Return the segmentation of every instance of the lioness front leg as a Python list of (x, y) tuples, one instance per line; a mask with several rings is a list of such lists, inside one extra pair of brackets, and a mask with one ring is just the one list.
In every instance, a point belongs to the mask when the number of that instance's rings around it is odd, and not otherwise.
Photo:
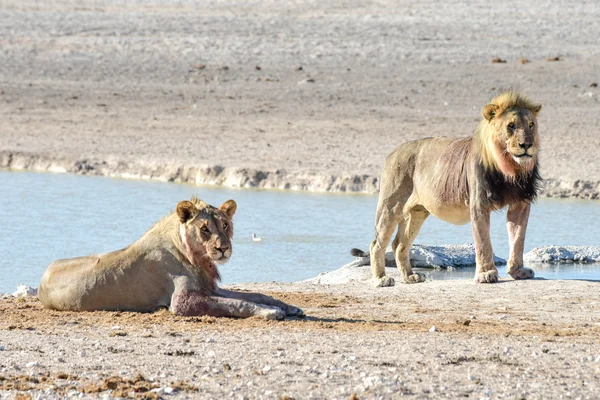
[(287, 316), (300, 316), (304, 314), (302, 309), (286, 303), (269, 296), (263, 294), (233, 291), (226, 290), (221, 288), (216, 288), (216, 295), (227, 298), (244, 300), (261, 305), (274, 306), (283, 310)]
[(476, 251), (476, 267), (475, 282), (480, 283), (494, 283), (498, 281), (498, 272), (493, 259), (493, 250), (490, 237), (490, 212), (487, 210), (480, 210), (476, 208), (471, 210), (472, 229), (473, 233)]
[(196, 291), (181, 290), (173, 293), (171, 300), (170, 311), (177, 315), (188, 316), (198, 316), (233, 317), (244, 318), (257, 316), (271, 320), (274, 319), (283, 319), (286, 315), (284, 311), (280, 308), (272, 306), (262, 305), (247, 301), (238, 299), (215, 296), (209, 296), (203, 293)]
[(511, 248), (507, 268), (507, 272), (512, 278), (517, 280), (524, 279), (532, 279), (535, 275), (533, 269), (523, 267), (523, 256), (525, 236), (530, 212), (530, 205), (527, 201), (509, 205), (507, 216), (507, 227), (509, 239), (509, 243)]

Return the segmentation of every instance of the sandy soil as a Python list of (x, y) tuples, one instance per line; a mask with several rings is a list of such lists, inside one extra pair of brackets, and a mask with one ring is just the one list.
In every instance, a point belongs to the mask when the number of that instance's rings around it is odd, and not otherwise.
[(600, 390), (600, 305), (597, 282), (536, 280), (527, 282), (506, 281), (493, 285), (477, 285), (469, 281), (439, 281), (375, 289), (364, 283), (325, 286), (306, 284), (249, 284), (232, 288), (265, 292), (304, 308), (306, 318), (278, 321), (177, 317), (165, 311), (148, 314), (107, 312), (75, 313), (43, 310), (36, 298), (0, 299), (0, 397), (16, 393), (52, 398), (81, 395), (193, 398), (303, 399), (308, 398), (348, 399), (353, 398), (497, 398), (550, 399), (567, 398), (594, 399)]
[[(474, 132), (482, 107), (499, 88), (519, 88), (544, 105), (540, 126), (543, 148), (544, 195), (596, 198), (600, 195), (599, 131), (600, 53), (596, 42), (600, 34), (600, 10), (595, 2), (541, 1), (520, 5), (516, 15), (513, 3), (462, 2), (380, 1), (283, 2), (274, 0), (244, 2), (214, 1), (209, 2), (140, 0), (133, 2), (4, 0), (0, 5), (0, 166), (216, 184), (335, 191), (375, 191), (383, 159), (398, 143), (431, 135), (463, 136)], [(507, 63), (491, 63), (497, 56)]]

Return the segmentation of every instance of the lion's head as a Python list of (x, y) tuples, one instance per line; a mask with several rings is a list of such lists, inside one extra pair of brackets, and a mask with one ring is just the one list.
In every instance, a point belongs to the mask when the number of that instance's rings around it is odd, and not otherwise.
[(180, 225), (179, 232), (186, 255), (192, 264), (196, 266), (201, 266), (203, 260), (207, 258), (215, 263), (223, 263), (229, 260), (232, 254), (233, 223), (232, 219), (237, 207), (235, 200), (227, 200), (218, 209), (194, 197), (189, 201), (182, 201), (177, 204), (176, 212)]
[(482, 113), (484, 119), (481, 130), (483, 147), (482, 151), (483, 161), (485, 166), (499, 169), (505, 175), (513, 178), (522, 173), (531, 171), (536, 164), (539, 147), (537, 117), (542, 105), (534, 103), (518, 92), (509, 91), (494, 97), (489, 104), (484, 107)]

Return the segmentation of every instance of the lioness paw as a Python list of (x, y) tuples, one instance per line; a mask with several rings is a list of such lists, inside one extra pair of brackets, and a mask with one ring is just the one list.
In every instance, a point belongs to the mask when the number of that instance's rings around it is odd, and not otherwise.
[(264, 306), (262, 310), (258, 313), (259, 316), (264, 318), (268, 320), (281, 320), (285, 318), (286, 314), (281, 308), (275, 307), (270, 307)]
[(409, 284), (425, 282), (426, 280), (426, 275), (422, 273), (414, 273), (410, 275), (405, 279), (405, 283)]
[(493, 271), (482, 272), (476, 275), (475, 279), (476, 283), (494, 283), (498, 282), (498, 274), (497, 270), (493, 270)]
[(373, 283), (375, 287), (383, 287), (394, 286), (395, 282), (393, 278), (388, 276), (383, 276), (381, 277), (372, 279), (372, 283)]
[(303, 316), (304, 314), (303, 310), (297, 307), (291, 305), (287, 305), (285, 309), (286, 315), (289, 316)]
[(521, 267), (507, 273), (514, 279), (517, 280), (527, 279), (531, 279), (534, 278), (535, 274), (533, 270), (529, 268)]

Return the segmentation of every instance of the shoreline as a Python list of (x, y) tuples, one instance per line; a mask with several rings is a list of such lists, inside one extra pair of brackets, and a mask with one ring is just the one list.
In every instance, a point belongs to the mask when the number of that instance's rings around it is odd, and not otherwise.
[[(343, 174), (337, 175), (295, 171), (276, 170), (236, 167), (227, 167), (219, 165), (196, 165), (155, 162), (116, 160), (107, 161), (100, 158), (76, 158), (58, 155), (52, 156), (27, 152), (7, 151), (0, 151), (0, 168), (10, 170), (40, 172), (65, 173), (129, 179), (152, 180), (167, 182), (219, 186), (227, 188), (243, 188), (274, 189), (296, 191), (354, 193), (374, 194), (379, 190), (379, 178), (368, 174)], [(548, 198), (600, 200), (600, 181), (577, 180), (573, 181), (561, 181), (557, 179), (543, 179), (538, 196)]]

